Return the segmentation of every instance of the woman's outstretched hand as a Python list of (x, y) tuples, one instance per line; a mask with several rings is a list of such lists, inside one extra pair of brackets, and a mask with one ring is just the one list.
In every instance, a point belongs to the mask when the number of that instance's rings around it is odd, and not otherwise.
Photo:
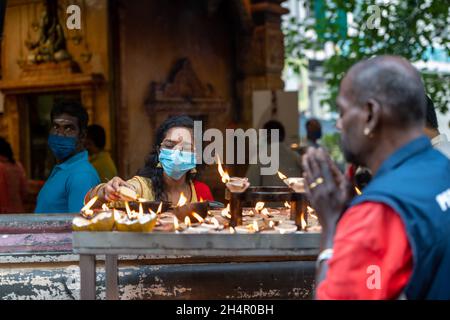
[(106, 202), (113, 201), (117, 201), (124, 200), (118, 191), (120, 186), (124, 186), (129, 188), (133, 190), (135, 190), (134, 186), (133, 186), (120, 178), (121, 177), (114, 177), (104, 185), (100, 191), (99, 197)]

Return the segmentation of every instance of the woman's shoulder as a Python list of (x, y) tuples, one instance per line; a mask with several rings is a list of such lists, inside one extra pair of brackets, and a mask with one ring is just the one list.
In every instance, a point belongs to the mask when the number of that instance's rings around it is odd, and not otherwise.
[(205, 200), (214, 201), (211, 191), (208, 185), (202, 182), (195, 180), (193, 182), (196, 193), (198, 198), (202, 198)]

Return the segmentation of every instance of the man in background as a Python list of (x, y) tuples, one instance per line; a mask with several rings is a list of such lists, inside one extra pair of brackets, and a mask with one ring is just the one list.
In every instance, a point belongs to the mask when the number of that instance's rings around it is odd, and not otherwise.
[(433, 147), (441, 152), (449, 158), (450, 158), (450, 143), (447, 138), (445, 134), (439, 132), (437, 118), (437, 116), (434, 105), (431, 99), (427, 95), (427, 105), (426, 122), (425, 133), (431, 140)]
[(322, 128), (320, 123), (319, 120), (312, 118), (307, 121), (305, 125), (307, 134), (307, 146), (310, 147), (316, 147), (316, 148), (320, 146), (318, 141), (321, 139), (322, 135)]
[(105, 130), (99, 125), (93, 124), (95, 125), (90, 125), (87, 129), (87, 135), (86, 139), (85, 146), (89, 154), (89, 160), (92, 165), (96, 170), (100, 178), (101, 182), (106, 182), (113, 178), (113, 177), (117, 176), (117, 170), (115, 165), (108, 151), (104, 150), (106, 143), (106, 137)]
[(57, 164), (52, 170), (48, 179), (39, 193), (35, 213), (72, 213), (79, 212), (83, 206), (84, 196), (91, 188), (99, 184), (100, 181), (97, 173), (88, 160), (88, 154), (84, 146), (86, 136), (88, 120), (88, 115), (86, 111), (79, 102), (73, 101), (63, 101), (55, 105), (51, 112), (51, 127), (48, 142), (50, 148), (56, 159)]

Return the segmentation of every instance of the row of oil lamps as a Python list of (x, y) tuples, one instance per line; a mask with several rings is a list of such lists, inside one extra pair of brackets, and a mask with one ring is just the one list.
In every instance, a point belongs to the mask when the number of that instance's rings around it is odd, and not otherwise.
[[(125, 210), (112, 209), (104, 203), (101, 210), (92, 210), (91, 208), (97, 200), (97, 196), (90, 200), (81, 210), (81, 215), (75, 218), (72, 223), (74, 231), (110, 231), (147, 232), (154, 230), (190, 233), (208, 233), (212, 232), (227, 233), (292, 233), (297, 231), (297, 227), (287, 214), (281, 215), (281, 209), (274, 209), (264, 208), (264, 202), (258, 202), (254, 208), (244, 210), (243, 215), (244, 225), (234, 227), (228, 226), (231, 218), (229, 204), (224, 210), (207, 210), (207, 206), (201, 206), (204, 210), (198, 211), (199, 206), (187, 203), (187, 198), (182, 194), (173, 212), (162, 212), (162, 201), (155, 212), (148, 208), (148, 213), (144, 211), (143, 204), (147, 201), (141, 198), (132, 190), (123, 186), (119, 188), (119, 192), (125, 198), (138, 203), (138, 210), (131, 210), (128, 202), (125, 202)], [(250, 185), (247, 178), (231, 177), (223, 169), (218, 157), (218, 170), (223, 182), (230, 191), (236, 193), (245, 192)], [(304, 183), (303, 178), (289, 178), (278, 171), (278, 175), (294, 192), (304, 192)], [(308, 207), (309, 215), (314, 218), (314, 210)], [(302, 219), (302, 230), (306, 230), (306, 222)], [(289, 208), (287, 201), (284, 207)]]

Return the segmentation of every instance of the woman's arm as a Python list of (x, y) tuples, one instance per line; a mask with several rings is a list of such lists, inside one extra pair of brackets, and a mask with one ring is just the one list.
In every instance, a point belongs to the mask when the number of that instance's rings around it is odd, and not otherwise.
[(120, 187), (123, 186), (127, 187), (139, 193), (139, 191), (134, 183), (130, 183), (132, 179), (127, 181), (122, 180), (120, 177), (115, 177), (108, 182), (104, 183), (98, 185), (92, 189), (88, 191), (85, 197), (84, 201), (85, 205), (89, 201), (96, 196), (98, 196), (98, 200), (96, 202), (94, 207), (101, 207), (102, 204), (107, 203), (113, 201), (119, 201), (123, 200), (121, 196), (118, 192)]

